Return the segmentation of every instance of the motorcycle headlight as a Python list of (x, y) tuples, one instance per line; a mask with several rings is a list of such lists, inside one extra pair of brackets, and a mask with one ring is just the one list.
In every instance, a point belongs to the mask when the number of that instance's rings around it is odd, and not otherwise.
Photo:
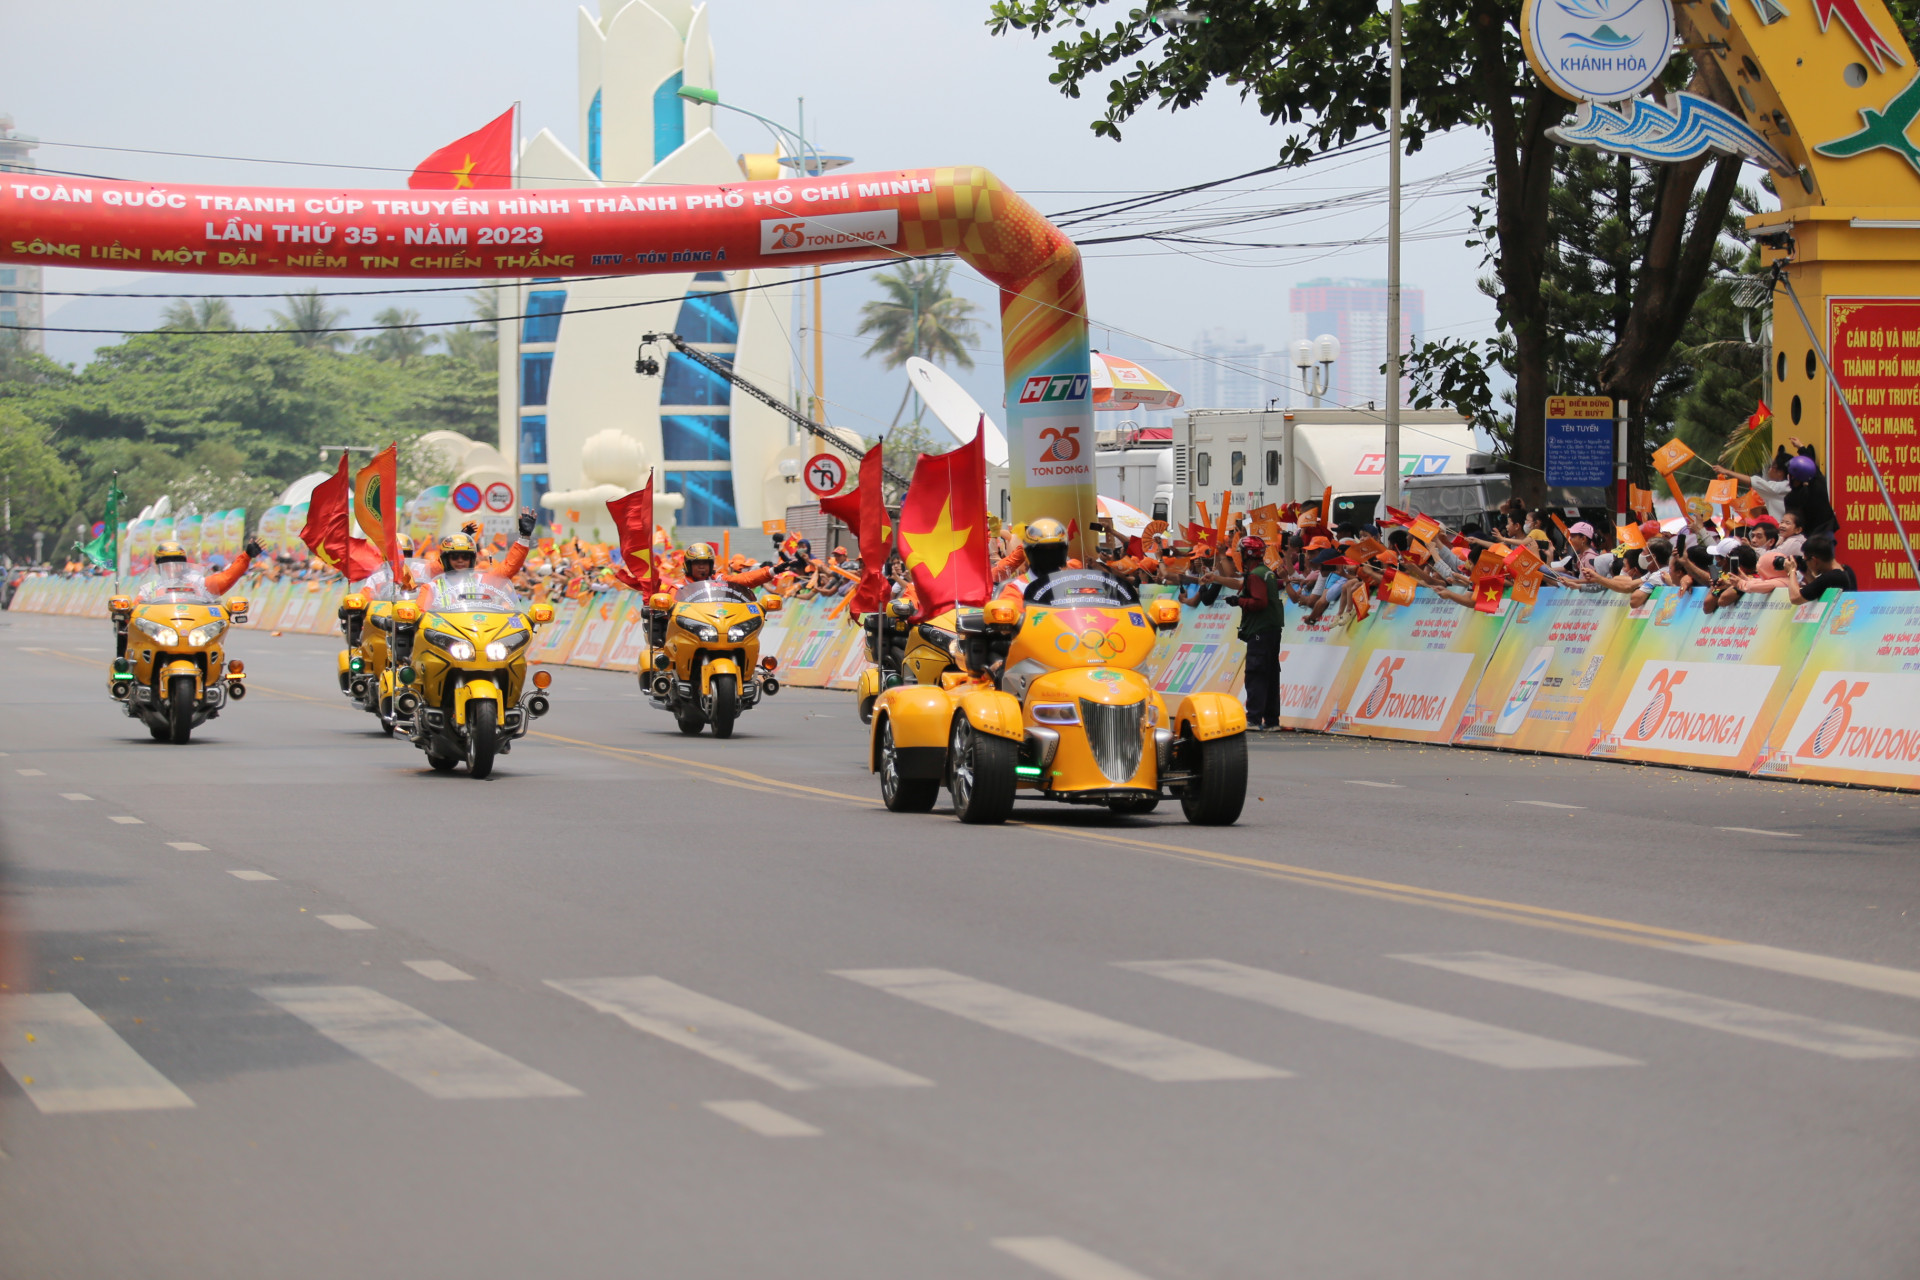
[(718, 629), (712, 625), (698, 620), (685, 617), (677, 619), (680, 626), (701, 641), (706, 642), (718, 641), (719, 635)]
[(486, 645), (484, 653), (487, 658), (492, 661), (505, 661), (511, 651), (505, 642), (496, 640)]
[(228, 626), (224, 619), (215, 619), (189, 633), (187, 638), (190, 645), (197, 647), (209, 644), (220, 636)]
[(434, 629), (425, 629), (422, 637), (431, 645), (452, 652), (456, 646), (467, 646), (467, 658), (472, 656), (471, 646), (460, 635)]
[(172, 646), (179, 644), (179, 636), (173, 627), (142, 617), (135, 617), (135, 625), (161, 645)]
[(746, 639), (758, 631), (763, 626), (763, 618), (755, 617), (729, 628), (727, 637), (730, 642), (738, 642)]
[(471, 661), (475, 655), (475, 650), (472, 644), (464, 640), (456, 640), (445, 647), (449, 655), (456, 661)]

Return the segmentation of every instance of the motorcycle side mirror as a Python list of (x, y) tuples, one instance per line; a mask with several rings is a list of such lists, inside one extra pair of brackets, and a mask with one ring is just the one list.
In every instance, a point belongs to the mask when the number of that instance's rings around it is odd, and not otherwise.
[(1155, 628), (1162, 630), (1172, 629), (1179, 624), (1182, 608), (1176, 600), (1163, 598), (1153, 601), (1148, 608), (1148, 615)]
[(784, 602), (781, 597), (770, 595), (759, 602), (763, 610), (768, 613), (779, 612), (784, 606)]
[(541, 602), (533, 605), (529, 612), (530, 619), (535, 625), (550, 623), (554, 617), (554, 609), (550, 603)]
[(657, 610), (670, 610), (673, 604), (673, 598), (669, 593), (661, 592), (650, 596), (648, 603), (650, 608)]

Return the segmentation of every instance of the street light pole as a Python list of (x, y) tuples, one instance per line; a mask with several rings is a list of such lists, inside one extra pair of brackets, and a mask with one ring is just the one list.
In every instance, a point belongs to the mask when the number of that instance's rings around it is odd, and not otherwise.
[(1389, 196), (1388, 222), (1387, 349), (1385, 384), (1386, 405), (1382, 501), (1384, 505), (1398, 505), (1401, 500), (1400, 486), (1401, 226), (1402, 0), (1392, 0), (1390, 25)]

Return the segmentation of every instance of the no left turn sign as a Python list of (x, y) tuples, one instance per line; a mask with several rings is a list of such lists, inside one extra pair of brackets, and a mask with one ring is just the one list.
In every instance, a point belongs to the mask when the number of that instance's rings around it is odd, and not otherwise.
[(485, 503), (489, 511), (500, 513), (508, 512), (513, 506), (514, 494), (511, 485), (505, 482), (494, 482), (485, 489)]
[(837, 493), (845, 483), (847, 476), (847, 464), (837, 455), (819, 453), (808, 459), (803, 474), (806, 485), (816, 497), (825, 497)]

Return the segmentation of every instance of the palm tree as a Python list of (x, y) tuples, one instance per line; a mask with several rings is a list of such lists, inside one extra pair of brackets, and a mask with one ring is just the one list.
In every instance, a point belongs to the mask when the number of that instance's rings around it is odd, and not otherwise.
[(211, 297), (177, 299), (163, 311), (161, 328), (192, 332), (229, 331), (239, 328), (237, 320), (226, 299)]
[(330, 307), (317, 287), (306, 291), (285, 295), (288, 305), (285, 311), (275, 310), (271, 312), (277, 329), (291, 331), (292, 340), (299, 346), (337, 351), (346, 341), (346, 334), (333, 330), (347, 315), (346, 309)]
[(417, 310), (390, 307), (375, 313), (373, 324), (386, 327), (370, 335), (360, 343), (360, 350), (381, 359), (403, 364), (427, 351), (434, 339), (417, 326), (421, 316)]
[[(862, 304), (859, 335), (875, 335), (866, 355), (879, 355), (888, 369), (901, 367), (910, 357), (918, 356), (937, 364), (951, 363), (961, 369), (971, 369), (974, 363), (968, 347), (976, 338), (980, 322), (972, 317), (976, 305), (952, 292), (948, 281), (954, 266), (952, 262), (909, 261), (892, 271), (879, 273), (874, 278), (886, 291), (885, 298)], [(895, 413), (893, 423), (897, 425), (911, 391), (910, 386)]]
[(460, 364), (471, 366), (477, 372), (491, 376), (497, 372), (498, 346), (493, 324), (458, 324), (447, 330), (443, 338), (447, 354)]

